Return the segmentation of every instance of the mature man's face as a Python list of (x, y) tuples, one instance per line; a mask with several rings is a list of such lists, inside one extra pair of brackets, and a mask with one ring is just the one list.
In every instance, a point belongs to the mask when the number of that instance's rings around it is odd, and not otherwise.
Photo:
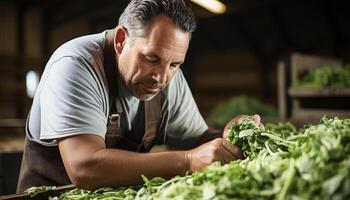
[(160, 15), (153, 20), (149, 27), (147, 36), (143, 37), (138, 37), (132, 41), (127, 39), (118, 58), (118, 67), (120, 75), (126, 86), (133, 95), (142, 100), (150, 100), (162, 89), (167, 86), (181, 65), (184, 61), (189, 44), (190, 38), (190, 34), (175, 26), (171, 19), (165, 15)]

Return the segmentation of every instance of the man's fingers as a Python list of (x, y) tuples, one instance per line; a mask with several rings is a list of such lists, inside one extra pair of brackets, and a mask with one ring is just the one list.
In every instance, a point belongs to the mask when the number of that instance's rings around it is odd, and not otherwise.
[(256, 127), (260, 127), (261, 121), (261, 117), (259, 115), (255, 114), (254, 113), (253, 120)]
[(233, 154), (225, 147), (223, 147), (222, 150), (222, 162), (224, 163), (228, 163), (233, 160), (235, 160), (238, 158)]
[(239, 115), (233, 119), (236, 119), (234, 121), (238, 124), (242, 122), (247, 116), (248, 115)]
[[(233, 123), (237, 123), (238, 124), (242, 122), (243, 120), (247, 118), (247, 115), (238, 115), (225, 126), (224, 132), (223, 137), (224, 135), (224, 139), (222, 143), (224, 150), (223, 148), (222, 157), (223, 161), (221, 161), (227, 163), (229, 162), (236, 159), (242, 159), (244, 158), (240, 148), (235, 145), (233, 145), (226, 140), (225, 139), (227, 136), (229, 132), (229, 127), (231, 127)], [(261, 118), (259, 115), (255, 114), (253, 116), (253, 121), (256, 127), (260, 127), (261, 128), (265, 126), (261, 123)]]
[(259, 128), (264, 128), (264, 124), (262, 123), (260, 123), (259, 126)]
[[(225, 125), (223, 133), (223, 137), (224, 139), (227, 138), (227, 137), (230, 132), (230, 130), (233, 124), (238, 124), (242, 122), (242, 121), (248, 117), (248, 115), (239, 115), (235, 117), (229, 122)], [(253, 120), (255, 127), (260, 128), (264, 128), (264, 126), (261, 122), (261, 118), (258, 114), (254, 114), (253, 116)]]
[(223, 135), (223, 137), (225, 140), (230, 132), (230, 130), (234, 123), (235, 124), (239, 123), (247, 116), (243, 115), (239, 115), (237, 116), (227, 123), (224, 128)]
[(243, 156), (241, 151), (239, 147), (230, 143), (226, 140), (223, 140), (223, 147), (232, 154), (233, 154), (236, 159), (243, 159)]

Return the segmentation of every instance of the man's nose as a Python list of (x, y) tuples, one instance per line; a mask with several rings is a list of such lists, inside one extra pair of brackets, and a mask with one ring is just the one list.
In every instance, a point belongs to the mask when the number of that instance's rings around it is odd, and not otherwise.
[(169, 66), (167, 65), (161, 65), (163, 66), (159, 66), (155, 71), (153, 75), (153, 79), (155, 79), (158, 83), (162, 83), (163, 84), (167, 82), (167, 78), (169, 70)]

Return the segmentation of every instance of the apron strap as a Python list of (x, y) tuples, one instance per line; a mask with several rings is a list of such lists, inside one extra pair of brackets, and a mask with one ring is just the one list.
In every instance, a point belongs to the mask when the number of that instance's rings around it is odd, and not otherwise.
[[(115, 128), (120, 128), (120, 123), (121, 113), (123, 112), (120, 100), (118, 97), (114, 99), (114, 106), (116, 107), (112, 107), (110, 109), (108, 119), (108, 124), (106, 125), (112, 125), (117, 127)], [(112, 106), (113, 106), (113, 102), (112, 104)]]
[[(116, 62), (115, 58), (116, 58), (114, 49), (106, 43), (105, 44), (103, 51), (103, 56), (104, 60), (103, 62), (104, 72), (107, 80), (109, 95), (109, 103), (110, 109), (113, 108), (113, 104), (114, 100), (118, 97), (117, 76)], [(117, 105), (117, 101), (115, 106), (118, 110), (118, 108), (122, 109), (120, 105)]]
[(144, 116), (145, 122), (145, 132), (141, 143), (143, 147), (146, 151), (148, 151), (152, 148), (156, 141), (156, 138), (158, 130), (162, 116), (162, 97), (161, 93), (158, 93), (152, 100), (144, 102), (145, 114), (145, 118)]

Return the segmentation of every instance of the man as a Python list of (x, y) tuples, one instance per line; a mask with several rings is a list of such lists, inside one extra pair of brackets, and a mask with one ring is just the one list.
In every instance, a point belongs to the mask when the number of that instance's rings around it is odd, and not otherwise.
[[(63, 185), (73, 183), (76, 187), (93, 189), (104, 186), (113, 187), (142, 184), (141, 174), (150, 177), (171, 177), (177, 175), (184, 175), (187, 171), (195, 172), (215, 161), (226, 163), (241, 157), (239, 148), (222, 139), (222, 134), (210, 131), (199, 112), (186, 82), (179, 68), (184, 61), (191, 35), (195, 28), (195, 21), (188, 0), (132, 0), (119, 19), (119, 25), (115, 29), (98, 34), (81, 37), (66, 43), (56, 50), (47, 64), (34, 98), (26, 129), (27, 133), (26, 143), (18, 186), (18, 193), (31, 186), (50, 185)], [(153, 153), (147, 152), (156, 144), (164, 144), (184, 150)], [(232, 121), (239, 121), (245, 117), (239, 117)], [(256, 118), (257, 126), (261, 119)]]

